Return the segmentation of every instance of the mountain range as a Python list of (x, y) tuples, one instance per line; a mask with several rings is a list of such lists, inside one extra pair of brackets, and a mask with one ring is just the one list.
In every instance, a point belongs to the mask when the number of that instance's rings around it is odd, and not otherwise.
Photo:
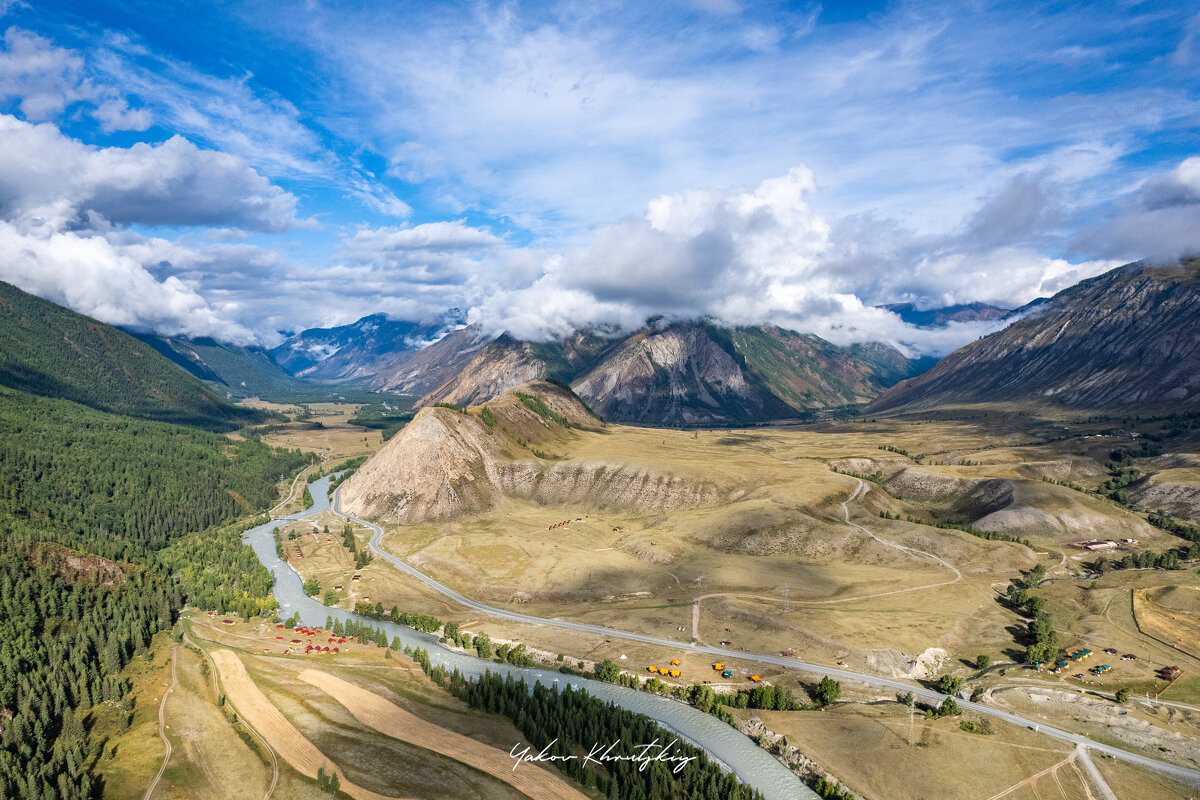
[(1121, 267), (1067, 288), (1005, 328), (958, 349), (923, 374), (898, 382), (872, 403), (871, 411), (925, 408), (942, 405), (1011, 401), (1127, 413), (1168, 413), (1200, 409), (1200, 259), (1192, 259), (1175, 266), (1157, 266), (1139, 262)]
[(731, 425), (812, 417), (841, 407), (869, 403), (873, 413), (995, 401), (1044, 404), (1096, 411), (1163, 413), (1196, 408), (1200, 391), (1200, 259), (1173, 266), (1128, 264), (1014, 311), (975, 303), (928, 312), (897, 306), (892, 309), (930, 327), (968, 319), (1016, 320), (938, 361), (911, 358), (880, 342), (842, 346), (772, 325), (727, 326), (711, 321), (652, 321), (632, 332), (587, 329), (543, 343), (487, 333), (477, 325), (462, 326), (457, 311), (428, 322), (411, 322), (374, 314), (342, 327), (304, 331), (271, 350), (216, 342), (118, 330), (3, 284), (0, 299), (0, 382), (135, 416), (197, 422), (209, 427), (237, 427), (251, 417), (223, 400), (254, 396), (295, 401), (333, 400), (372, 401), (380, 392), (415, 396), (420, 404), (478, 405), (530, 380), (550, 380), (569, 387), (604, 419), (642, 425)]
[(436, 321), (416, 322), (395, 319), (379, 313), (366, 316), (351, 324), (332, 328), (309, 329), (291, 337), (270, 351), (271, 358), (289, 374), (318, 382), (350, 382), (368, 379), (396, 364), (400, 363), (462, 324), (458, 310), (452, 309)]
[[(925, 364), (908, 359), (896, 349), (880, 344), (839, 347), (816, 337), (772, 326), (724, 327), (711, 322), (657, 322), (631, 333), (614, 335), (584, 330), (551, 342), (527, 342), (505, 334), (490, 338), (474, 325), (453, 332), (436, 343), (380, 370), (368, 382), (373, 389), (421, 396), (420, 404), (476, 405), (528, 380), (549, 379), (568, 384), (605, 419), (638, 424), (731, 424), (799, 417), (817, 410), (865, 402), (900, 379), (914, 374)], [(355, 368), (360, 372), (370, 368), (364, 363)]]
[(1011, 314), (1013, 310), (982, 303), (975, 302), (967, 304), (958, 304), (940, 308), (920, 309), (913, 303), (888, 304), (879, 307), (897, 314), (906, 323), (921, 328), (938, 328), (945, 327), (952, 322), (990, 321), (1002, 319)]

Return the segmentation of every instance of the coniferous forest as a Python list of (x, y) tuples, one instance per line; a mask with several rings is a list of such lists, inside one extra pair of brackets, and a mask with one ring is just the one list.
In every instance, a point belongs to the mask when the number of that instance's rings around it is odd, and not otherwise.
[(618, 742), (611, 755), (626, 758), (635, 755), (633, 743), (659, 742), (664, 747), (678, 738), (649, 718), (591, 696), (587, 691), (566, 687), (561, 691), (536, 683), (531, 692), (526, 682), (488, 672), (478, 680), (468, 681), (456, 670), (450, 681), (450, 690), (473, 708), (508, 717), (538, 750), (549, 747), (548, 755), (560, 757), (574, 755), (575, 759), (553, 761), (555, 766), (586, 787), (599, 789), (608, 798), (627, 800), (761, 800), (761, 794), (724, 771), (700, 749), (680, 740), (667, 755), (696, 757), (676, 774), (672, 761), (653, 761), (645, 765), (633, 760), (606, 760), (598, 769), (583, 762), (591, 744)]
[(241, 527), (229, 524), (273, 503), (279, 475), (296, 471), (306, 460), (298, 451), (277, 451), (254, 440), (234, 441), (211, 431), (105, 413), (67, 400), (0, 389), (0, 797), (51, 800), (95, 797), (99, 792), (89, 771), (103, 744), (87, 735), (88, 710), (101, 703), (128, 704), (128, 688), (118, 674), (131, 658), (147, 646), (153, 634), (171, 625), (185, 602), (250, 615), (271, 607), (271, 577), (241, 540)]

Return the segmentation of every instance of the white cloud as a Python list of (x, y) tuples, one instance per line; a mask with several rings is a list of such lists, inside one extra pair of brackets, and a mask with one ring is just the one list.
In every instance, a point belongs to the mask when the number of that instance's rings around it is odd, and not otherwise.
[(10, 222), (0, 222), (0, 278), (28, 291), (108, 323), (155, 330), (166, 334), (205, 335), (236, 343), (252, 343), (257, 339), (252, 332), (216, 309), (192, 286), (173, 275), (157, 281), (142, 265), (100, 236), (83, 235), (69, 231), (23, 231)]
[(936, 237), (920, 236), (890, 221), (862, 218), (830, 221), (809, 206), (816, 185), (810, 170), (798, 167), (751, 190), (705, 190), (662, 196), (650, 202), (645, 217), (625, 219), (599, 230), (587, 246), (544, 258), (541, 275), (526, 286), (494, 292), (472, 311), (471, 318), (491, 329), (533, 339), (561, 336), (581, 325), (641, 326), (650, 315), (663, 313), (678, 318), (712, 317), (730, 324), (774, 323), (841, 343), (885, 340), (910, 352), (943, 353), (995, 328), (997, 323), (955, 324), (932, 332), (905, 325), (897, 315), (874, 306), (887, 302), (915, 302), (923, 309), (979, 300), (1013, 308), (1117, 265), (1103, 260), (1074, 264), (1025, 249), (982, 240), (973, 229), (989, 221), (1015, 238), (1042, 224), (1043, 212), (1027, 213), (1019, 200), (1040, 206), (1041, 190), (1026, 182), (1015, 181), (963, 222), (964, 233)]
[(1151, 175), (1124, 196), (1120, 197), (1073, 233), (1071, 237), (1072, 247), (1079, 251), (1097, 253), (1108, 258), (1129, 261), (1142, 259), (1169, 262), (1181, 256), (1200, 254), (1200, 156), (1192, 156), (1183, 160), (1167, 173)]
[(483, 263), (482, 259), (503, 244), (503, 240), (486, 230), (468, 226), (461, 221), (428, 223), (408, 228), (362, 228), (342, 241), (341, 254), (349, 264), (369, 268), (397, 284), (396, 289), (401, 289), (400, 284), (413, 284), (425, 287), (439, 286), (449, 288), (464, 287), (479, 275)]
[(127, 148), (88, 146), (66, 136), (50, 123), (33, 124), (0, 114), (0, 150), (7, 155), (0, 163), (0, 216), (10, 219), (38, 219), (51, 226), (112, 224), (177, 225), (189, 226), (232, 225), (259, 231), (285, 231), (303, 223), (296, 219), (296, 198), (257, 173), (241, 159), (225, 153), (201, 150), (178, 135), (159, 145), (139, 143)]
[(54, 119), (75, 103), (84, 102), (93, 106), (91, 111), (105, 131), (124, 130), (145, 130), (151, 123), (150, 113), (144, 109), (131, 109), (112, 87), (96, 83), (86, 76), (84, 60), (78, 53), (56, 46), (48, 40), (30, 32), (10, 26), (3, 35), (3, 48), (0, 52), (0, 100), (16, 100), (23, 115), (31, 121), (45, 121)]

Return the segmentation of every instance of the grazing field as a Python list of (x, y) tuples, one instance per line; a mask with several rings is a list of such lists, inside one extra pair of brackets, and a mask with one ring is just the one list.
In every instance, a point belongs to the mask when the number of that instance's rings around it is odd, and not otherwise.
[[(756, 714), (770, 731), (784, 735), (788, 743), (824, 765), (830, 765), (841, 780), (854, 791), (867, 797), (906, 798), (987, 798), (1069, 758), (1072, 748), (1018, 727), (992, 721), (990, 736), (961, 731), (958, 717), (926, 721), (919, 712), (911, 722), (907, 709), (894, 702), (870, 705), (846, 704), (819, 712), (739, 712), (744, 715)], [(846, 753), (855, 753), (854, 759), (846, 759)], [(970, 770), (960, 768), (970, 763)]]
[(202, 653), (182, 645), (177, 647), (177, 686), (169, 697), (166, 710), (170, 737), (175, 743), (161, 783), (153, 797), (172, 798), (217, 798), (232, 800), (248, 797), (263, 797), (270, 782), (271, 770), (269, 756), (256, 744), (252, 746), (239, 736), (236, 728), (218, 705), (219, 695), (214, 687), (211, 671)]
[[(1021, 619), (996, 601), (998, 590), (1038, 562), (1048, 566), (1052, 578), (1081, 576), (1091, 558), (1074, 545), (1114, 522), (1144, 546), (1164, 547), (1178, 540), (1107, 500), (1042, 481), (1042, 476), (1095, 481), (1104, 475), (1102, 445), (1079, 437), (1076, 451), (1040, 442), (1063, 435), (1064, 425), (1036, 426), (1013, 414), (992, 414), (985, 423), (968, 420), (898, 422), (894, 420), (723, 431), (677, 431), (609, 426), (602, 434), (579, 431), (554, 446), (561, 461), (626, 465), (717, 488), (721, 501), (707, 506), (636, 513), (606, 506), (553, 504), (503, 497), (479, 515), (401, 526), (386, 526), (385, 547), (456, 589), (479, 599), (540, 614), (623, 626), (656, 635), (731, 642), (748, 650), (793, 652), (817, 660), (851, 660), (889, 674), (920, 674), (920, 657), (962, 660), (986, 651), (996, 657), (1019, 646), (1011, 630)], [(977, 537), (965, 532), (879, 517), (881, 512), (927, 520), (991, 520), (997, 533), (1028, 539), (1032, 546)], [(858, 483), (833, 469), (880, 475), (848, 508), (852, 522), (867, 526), (878, 539), (845, 523), (842, 506)], [(1008, 506), (992, 509), (974, 488), (988, 481), (1012, 490)], [(388, 606), (399, 585), (371, 594)]]
[(163, 745), (158, 734), (158, 704), (170, 678), (170, 656), (172, 641), (164, 634), (158, 634), (142, 655), (133, 659), (125, 669), (124, 676), (131, 684), (130, 700), (122, 706), (107, 703), (94, 706), (88, 720), (97, 739), (105, 743), (94, 770), (101, 780), (103, 798), (120, 798), (141, 797), (160, 767), (163, 756)]
[(232, 705), (284, 760), (295, 770), (308, 777), (316, 779), (319, 770), (328, 775), (337, 774), (341, 779), (341, 790), (357, 800), (380, 800), (387, 796), (365, 789), (345, 780), (341, 770), (284, 717), (252, 680), (238, 656), (230, 649), (215, 649), (210, 654), (217, 668), (221, 682)]
[[(1200, 700), (1200, 662), (1170, 646), (1198, 640), (1189, 627), (1199, 580), (1195, 566), (1178, 570), (1113, 568), (1124, 555), (1164, 552), (1187, 542), (1146, 522), (1145, 514), (1090, 491), (1108, 479), (1112, 452), (1141, 446), (1137, 437), (1109, 421), (1037, 420), (1008, 409), (972, 409), (951, 418), (889, 419), (723, 431), (672, 431), (609, 426), (602, 432), (575, 430), (553, 442), (553, 464), (580, 465), (581, 480), (604, 474), (594, 463), (666, 477), (682, 486), (714, 486), (706, 506), (622, 507), (600, 486), (592, 497), (572, 486), (570, 504), (544, 494), (536, 501), (500, 494), (482, 512), (385, 528), (384, 547), (467, 596), (515, 610), (755, 652), (785, 654), (872, 673), (931, 682), (951, 672), (993, 702), (1053, 723), (1162, 758), (1189, 763), (1188, 748), (1200, 748), (1200, 712), (1175, 707), (1117, 706), (1110, 694), (1122, 688), (1144, 699), (1166, 688), (1154, 669), (1177, 662), (1185, 671), (1162, 698), (1191, 704)], [(731, 660), (732, 678), (721, 678), (707, 659), (616, 638), (492, 620), (451, 606), (382, 563), (369, 566), (372, 601), (435, 614), (500, 641), (522, 641), (546, 656), (589, 667), (607, 658), (645, 680), (649, 669), (679, 658), (677, 686), (709, 681), (720, 692), (747, 687), (750, 673), (802, 694), (812, 676), (756, 664), (752, 658)], [(1082, 759), (1030, 732), (1031, 744), (1006, 746), (1004, 757), (988, 761), (983, 753), (1009, 734), (969, 735), (947, 720), (916, 723), (944, 746), (907, 745), (961, 790), (940, 796), (1088, 796)], [(1023, 667), (1028, 617), (1003, 598), (1036, 565), (1046, 574), (1029, 593), (1043, 599), (1062, 649), (1091, 648), (1094, 656), (1055, 675)], [(903, 768), (881, 753), (860, 785), (869, 796), (920, 796), (923, 769)], [(833, 772), (854, 784), (844, 758), (869, 720), (876, 738), (896, 726), (884, 716), (842, 721), (851, 734), (827, 730)], [(1164, 455), (1136, 461), (1145, 472), (1174, 461)], [(998, 667), (983, 675), (974, 666), (981, 654)], [(986, 762), (978, 775), (964, 776), (961, 764)], [(870, 689), (847, 687), (860, 702), (873, 700)], [(869, 782), (890, 775), (897, 785), (884, 791)], [(1085, 549), (1094, 540), (1114, 542), (1106, 551)], [(1099, 677), (1086, 669), (1106, 662), (1113, 668)]]
[(1200, 586), (1173, 586), (1150, 589), (1138, 589), (1133, 592), (1133, 605), (1137, 623), (1141, 631), (1152, 636), (1195, 660), (1200, 660)]
[(288, 416), (291, 421), (270, 425), (262, 440), (270, 445), (316, 452), (326, 460), (339, 460), (377, 449), (383, 440), (380, 430), (349, 424), (362, 405), (353, 403), (314, 403), (303, 406), (274, 403), (251, 398), (240, 401), (238, 405), (280, 412)]
[(308, 669), (301, 672), (298, 678), (324, 691), (340, 703), (357, 719), (375, 731), (401, 741), (446, 754), (453, 754), (454, 758), (511, 785), (531, 800), (587, 800), (587, 796), (575, 790), (561, 778), (537, 765), (515, 770), (508, 766), (509, 756), (508, 752), (486, 745), (468, 737), (429, 723), (370, 692), (325, 671)]

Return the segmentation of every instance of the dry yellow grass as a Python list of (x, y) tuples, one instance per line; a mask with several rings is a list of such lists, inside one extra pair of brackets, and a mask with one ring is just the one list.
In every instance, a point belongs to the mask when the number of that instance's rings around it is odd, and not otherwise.
[(169, 765), (154, 797), (202, 800), (237, 800), (263, 797), (271, 774), (270, 765), (265, 763), (242, 742), (217, 706), (201, 655), (187, 647), (179, 646), (177, 652), (178, 666), (177, 670), (178, 684), (167, 703), (167, 720), (170, 727), (169, 736), (176, 742)]
[(788, 743), (826, 765), (857, 794), (894, 800), (925, 798), (989, 798), (1069, 758), (1072, 748), (1005, 723), (992, 722), (993, 735), (987, 736), (961, 731), (958, 718), (928, 721), (919, 716), (910, 723), (908, 712), (897, 704), (889, 703), (871, 706), (842, 706), (818, 712), (756, 712), (768, 729), (786, 736)]
[[(361, 406), (357, 404), (341, 403), (316, 403), (309, 406), (312, 415), (311, 419), (286, 423), (279, 429), (264, 436), (263, 441), (271, 445), (317, 452), (326, 461), (340, 460), (378, 449), (383, 441), (381, 431), (350, 424), (350, 420)], [(294, 414), (300, 410), (295, 407), (259, 402), (243, 401), (243, 405), (268, 408)]]
[[(1165, 587), (1156, 589), (1139, 589), (1134, 591), (1134, 609), (1139, 628), (1144, 632), (1195, 658), (1200, 658), (1200, 614), (1192, 610), (1197, 604), (1200, 597), (1200, 589), (1193, 587)], [(1164, 600), (1165, 605), (1155, 601), (1160, 598)]]
[(272, 748), (294, 769), (306, 776), (315, 779), (321, 767), (326, 774), (338, 774), (341, 790), (357, 800), (393, 800), (387, 796), (370, 791), (348, 781), (340, 769), (295, 728), (267, 698), (250, 677), (241, 661), (233, 651), (219, 648), (210, 654), (219, 671), (222, 685), (231, 704), (267, 741)]
[(508, 753), (428, 722), (383, 699), (378, 695), (323, 671), (308, 669), (299, 673), (298, 678), (329, 694), (340, 703), (358, 720), (369, 727), (390, 737), (434, 751), (466, 764), (511, 785), (533, 800), (588, 800), (587, 796), (577, 791), (559, 777), (533, 764), (523, 765), (514, 770)]
[(95, 773), (103, 778), (103, 798), (140, 798), (152, 781), (162, 762), (163, 746), (158, 734), (158, 705), (166, 685), (170, 680), (170, 639), (164, 633), (155, 637), (148, 652), (154, 659), (149, 661), (145, 655), (135, 657), (126, 667), (121, 676), (131, 682), (132, 693), (137, 699), (128, 728), (122, 723), (126, 713), (114, 704), (104, 703), (93, 707), (88, 720), (88, 725), (97, 741), (104, 740), (106, 744), (95, 766)]

